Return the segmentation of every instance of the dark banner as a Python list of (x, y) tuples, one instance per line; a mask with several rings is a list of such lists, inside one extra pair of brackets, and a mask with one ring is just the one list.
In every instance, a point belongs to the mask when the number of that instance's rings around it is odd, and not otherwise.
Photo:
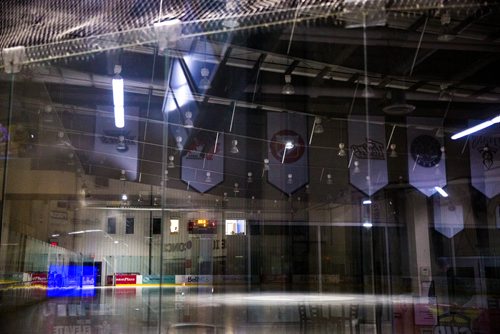
[(309, 182), (308, 165), (307, 124), (307, 117), (302, 115), (289, 114), (273, 112), (269, 112), (267, 118), (268, 157), (269, 161), (268, 182), (287, 194), (291, 194), (305, 185)]
[(193, 132), (190, 135), (189, 139), (184, 147), (181, 163), (181, 179), (199, 192), (204, 193), (223, 181), (224, 173), (224, 137), (222, 134), (218, 135), (214, 133), (203, 131)]
[[(500, 126), (493, 126), (483, 130), (477, 135), (470, 135), (469, 140), (470, 170), (472, 186), (478, 190), (489, 198), (493, 198), (500, 193)], [(480, 122), (469, 121), (469, 126), (474, 126)]]
[[(116, 128), (114, 121), (112, 107), (105, 107), (99, 106), (96, 118), (94, 148), (95, 159), (98, 161), (104, 159), (107, 161), (107, 166), (121, 170), (125, 170), (127, 179), (134, 182), (137, 178), (138, 170), (138, 147), (137, 143), (138, 137), (138, 121), (134, 120), (126, 119), (124, 128)], [(125, 107), (125, 115), (138, 115), (137, 108), (129, 108)]]
[(348, 131), (350, 155), (350, 166), (349, 171), (351, 184), (364, 193), (370, 196), (385, 186), (388, 182), (387, 165), (385, 143), (385, 128), (384, 117), (377, 116), (369, 118), (368, 124), (364, 116), (352, 116), (349, 120)]
[(407, 117), (407, 134), (408, 160), (408, 165), (409, 183), (428, 197), (436, 193), (435, 187), (445, 187), (447, 183), (446, 176), (446, 166), (443, 137), (435, 137), (437, 129), (442, 126), (442, 120), (438, 118), (429, 118)]

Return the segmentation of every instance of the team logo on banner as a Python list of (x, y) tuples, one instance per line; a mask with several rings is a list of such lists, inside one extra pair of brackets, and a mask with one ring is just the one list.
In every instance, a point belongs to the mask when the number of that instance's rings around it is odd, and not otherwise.
[(286, 194), (291, 194), (309, 182), (308, 167), (308, 149), (305, 138), (307, 138), (307, 120), (306, 116), (284, 114), (280, 113), (270, 112), (267, 117), (267, 137), (269, 141), (269, 153), (268, 157), (270, 167), (268, 173), (268, 182), (275, 186)]
[(351, 153), (350, 160), (350, 167), (349, 171), (351, 184), (366, 194), (370, 196), (388, 184), (387, 166), (385, 144), (385, 133), (384, 118), (378, 116), (369, 118), (371, 122), (367, 123), (365, 117), (359, 116), (352, 116), (349, 121), (349, 145)]
[[(138, 147), (137, 143), (138, 135), (138, 122), (130, 119), (126, 120), (124, 128), (116, 128), (113, 117), (112, 108), (99, 106), (98, 110), (102, 111), (96, 115), (96, 135), (94, 139), (94, 145), (93, 160), (98, 161), (105, 159), (107, 166), (120, 170), (125, 170), (126, 174), (127, 180), (132, 181), (137, 179), (138, 169), (137, 160), (138, 162)], [(133, 108), (125, 108), (125, 115), (137, 115), (138, 111)]]
[[(469, 149), (471, 176), (471, 180), (472, 186), (481, 192), (489, 198), (492, 198), (500, 193), (500, 136), (498, 135), (499, 129), (498, 127), (491, 127), (493, 128), (481, 131), (481, 135), (469, 136)], [(475, 125), (474, 122), (469, 122), (470, 126)]]
[(442, 126), (442, 120), (435, 118), (422, 118), (408, 117), (407, 120), (407, 146), (409, 150), (408, 159), (408, 171), (410, 184), (429, 197), (437, 192), (436, 187), (443, 187), (447, 184), (446, 177), (445, 153), (443, 143), (443, 138), (438, 138), (435, 136), (436, 130)]
[[(295, 163), (304, 155), (305, 149), (304, 139), (298, 134), (294, 131), (290, 130), (282, 130), (272, 136), (270, 146), (271, 152), (275, 159), (282, 161), (286, 163)], [(292, 148), (287, 149), (286, 144), (287, 142), (294, 143)]]
[(191, 187), (202, 193), (206, 192), (223, 181), (224, 165), (224, 136), (200, 131), (192, 134), (184, 147), (181, 162), (181, 179)]
[(434, 226), (435, 230), (448, 238), (452, 238), (453, 237), (464, 229), (464, 220), (463, 205), (455, 205), (451, 203), (447, 200), (437, 196), (434, 199)]

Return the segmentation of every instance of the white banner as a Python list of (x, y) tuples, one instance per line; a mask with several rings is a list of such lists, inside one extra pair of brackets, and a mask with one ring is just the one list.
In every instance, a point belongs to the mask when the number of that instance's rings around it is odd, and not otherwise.
[(378, 116), (370, 117), (368, 124), (364, 116), (353, 116), (349, 119), (348, 132), (350, 153), (350, 166), (349, 171), (351, 184), (366, 194), (370, 196), (385, 186), (388, 182), (387, 165), (385, 143), (385, 128), (384, 117)]
[(439, 232), (448, 238), (451, 238), (464, 229), (464, 214), (462, 205), (454, 205), (448, 200), (437, 195), (434, 199), (434, 203), (433, 207), (434, 213), (434, 226), (435, 230)]
[[(469, 138), (469, 148), (470, 164), (471, 182), (472, 186), (491, 199), (500, 193), (500, 126), (493, 126), (482, 131), (477, 135), (471, 135)], [(480, 122), (469, 121), (469, 126), (477, 125)]]
[(267, 118), (268, 157), (269, 161), (268, 182), (275, 186), (283, 192), (289, 195), (306, 185), (309, 181), (308, 166), (307, 125), (307, 117), (300, 115), (271, 112), (269, 112)]
[(436, 193), (435, 187), (445, 187), (447, 183), (446, 176), (446, 164), (443, 138), (436, 137), (435, 133), (442, 125), (441, 119), (435, 118), (429, 118), (407, 117), (407, 124), (408, 172), (409, 176), (409, 183), (428, 197)]

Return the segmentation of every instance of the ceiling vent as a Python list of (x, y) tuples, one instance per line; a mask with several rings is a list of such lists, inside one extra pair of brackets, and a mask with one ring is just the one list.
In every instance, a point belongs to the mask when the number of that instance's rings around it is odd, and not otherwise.
[(415, 106), (407, 103), (404, 92), (400, 90), (391, 90), (388, 95), (388, 103), (383, 107), (383, 111), (387, 114), (392, 115), (405, 115), (413, 112), (416, 108)]

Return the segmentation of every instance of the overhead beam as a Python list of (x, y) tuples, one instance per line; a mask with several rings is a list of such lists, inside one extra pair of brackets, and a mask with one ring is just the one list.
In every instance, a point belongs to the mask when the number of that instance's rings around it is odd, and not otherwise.
[(285, 75), (291, 75), (295, 69), (300, 63), (300, 61), (298, 60), (294, 60), (288, 67), (285, 72)]
[(415, 32), (424, 24), (426, 19), (427, 19), (427, 15), (425, 14), (423, 15), (422, 15), (410, 25), (407, 29), (407, 31), (411, 32)]
[[(366, 42), (358, 30), (354, 29), (345, 29), (335, 28), (327, 31), (313, 28), (296, 29), (294, 36), (294, 41), (298, 42), (353, 45), (363, 46), (365, 43), (369, 46), (376, 46), (410, 48), (415, 48), (420, 39), (420, 32), (410, 32), (400, 29), (393, 29), (387, 28), (378, 30), (366, 30)], [(456, 39), (452, 41), (444, 43), (437, 40), (435, 32), (424, 35), (420, 47), (423, 49), (435, 49), (465, 51), (490, 52), (500, 53), (500, 46), (482, 41), (463, 39)], [(284, 34), (279, 38), (288, 40), (289, 36)], [(464, 29), (463, 25), (452, 32), (456, 33), (460, 29)]]
[(264, 62), (267, 55), (266, 53), (262, 53), (257, 60), (252, 68), (250, 78), (251, 78), (250, 82), (254, 82), (257, 80), (258, 74), (261, 68), (261, 67)]
[(382, 88), (386, 87), (392, 80), (389, 76), (384, 76), (386, 77), (383, 77), (379, 84), (378, 83), (377, 87)]
[(480, 20), (484, 18), (492, 13), (492, 11), (484, 11), (484, 10), (480, 8), (473, 14), (467, 17), (454, 27), (452, 30), (454, 34), (458, 35)]
[(321, 84), (324, 79), (324, 76), (330, 72), (331, 70), (332, 69), (328, 66), (325, 66), (316, 76), (314, 79), (312, 84), (313, 86)]
[(497, 87), (495, 86), (487, 86), (471, 94), (470, 97), (478, 97), (488, 93), (492, 91)]
[(227, 49), (225, 50), (223, 58), (221, 59), (220, 66), (225, 66), (227, 62), (231, 55), (232, 49), (232, 47), (227, 47)]
[(422, 81), (424, 80), (420, 81), (419, 81), (408, 88), (408, 91), (415, 91), (419, 88), (425, 85), (426, 83), (426, 81)]

